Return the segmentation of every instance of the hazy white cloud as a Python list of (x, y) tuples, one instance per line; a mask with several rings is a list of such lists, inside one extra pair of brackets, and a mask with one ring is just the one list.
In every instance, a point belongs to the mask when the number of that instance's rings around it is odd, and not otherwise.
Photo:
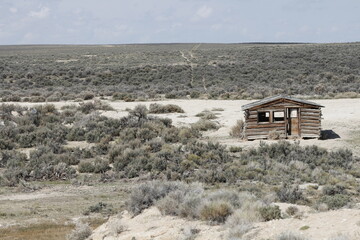
[(30, 32), (29, 32), (25, 34), (23, 38), (23, 42), (26, 43), (26, 42), (34, 40), (36, 37), (36, 35), (34, 33)]
[(210, 27), (214, 30), (219, 30), (224, 26), (221, 24), (214, 24)]
[(18, 11), (18, 9), (14, 7), (12, 7), (8, 10), (12, 13), (17, 13)]
[(212, 14), (213, 10), (211, 7), (205, 5), (201, 7), (201, 9), (200, 7), (196, 13), (197, 16), (201, 18), (207, 18)]
[(66, 43), (70, 44), (134, 43), (142, 42), (146, 43), (169, 42), (244, 42), (261, 41), (270, 42), (274, 41), (285, 42), (321, 42), (360, 41), (360, 0), (354, 0), (247, 0), (147, 0), (107, 0), (103, 1), (93, 0), (0, 0), (0, 44), (39, 44)]
[(50, 13), (50, 9), (47, 7), (41, 7), (40, 10), (36, 11), (31, 11), (29, 14), (30, 17), (39, 18), (41, 19), (46, 18), (48, 17)]

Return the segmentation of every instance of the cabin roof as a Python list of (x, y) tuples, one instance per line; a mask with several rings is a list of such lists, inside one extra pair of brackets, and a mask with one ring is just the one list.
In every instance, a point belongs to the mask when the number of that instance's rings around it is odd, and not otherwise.
[(309, 101), (297, 98), (287, 95), (278, 95), (276, 96), (268, 97), (261, 100), (256, 101), (242, 106), (242, 110), (245, 110), (258, 106), (274, 101), (281, 99), (285, 99), (301, 103), (315, 106), (320, 107), (325, 107), (321, 105), (314, 102)]

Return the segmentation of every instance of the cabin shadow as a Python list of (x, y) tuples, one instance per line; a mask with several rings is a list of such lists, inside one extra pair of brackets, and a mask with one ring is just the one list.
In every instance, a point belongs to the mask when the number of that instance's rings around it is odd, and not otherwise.
[(340, 136), (332, 130), (321, 130), (320, 138), (318, 139), (323, 140), (337, 139), (341, 137)]

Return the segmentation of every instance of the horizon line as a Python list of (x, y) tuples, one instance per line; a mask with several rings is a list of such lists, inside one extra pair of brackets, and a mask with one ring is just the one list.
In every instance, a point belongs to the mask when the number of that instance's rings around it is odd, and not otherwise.
[(282, 42), (276, 42), (268, 41), (270, 42), (265, 41), (263, 42), (259, 41), (256, 41), (252, 42), (228, 42), (230, 43), (224, 42), (165, 42), (143, 43), (139, 42), (133, 43), (40, 43), (30, 44), (0, 44), (0, 46), (95, 46), (118, 45), (166, 45), (189, 44), (218, 44), (227, 45), (244, 44), (267, 45), (290, 45), (295, 44), (293, 45), (302, 44), (320, 44), (318, 45), (325, 44), (349, 44), (360, 43), (360, 41), (346, 42), (295, 42), (290, 41)]

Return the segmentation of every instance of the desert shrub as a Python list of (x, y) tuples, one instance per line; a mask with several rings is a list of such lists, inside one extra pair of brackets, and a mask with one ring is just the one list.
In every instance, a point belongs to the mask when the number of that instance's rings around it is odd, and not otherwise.
[(216, 223), (224, 223), (229, 215), (231, 215), (233, 211), (233, 209), (230, 203), (222, 200), (223, 201), (211, 201), (203, 205), (200, 210), (200, 218), (204, 220)]
[(111, 205), (108, 204), (103, 202), (99, 202), (94, 205), (89, 206), (84, 212), (84, 215), (89, 215), (91, 213), (110, 213), (112, 212), (112, 208)]
[(204, 199), (203, 196), (204, 189), (200, 186), (198, 185), (193, 188), (189, 191), (187, 193), (184, 197), (183, 202), (179, 205), (178, 209), (179, 207), (180, 216), (185, 217), (191, 219), (198, 219), (201, 205)]
[(183, 143), (186, 143), (195, 138), (199, 138), (201, 134), (200, 134), (199, 130), (193, 128), (189, 128), (183, 127), (184, 128), (180, 128), (179, 131), (178, 136), (180, 139), (179, 141)]
[(147, 143), (147, 150), (153, 153), (159, 152), (162, 148), (164, 144), (164, 142), (160, 139), (155, 139), (157, 138), (153, 139), (148, 142)]
[(1, 151), (0, 154), (1, 159), (0, 160), (0, 167), (2, 168), (6, 167), (5, 171), (3, 171), (1, 179), (0, 185), (13, 187), (17, 185), (19, 181), (26, 178), (28, 174), (25, 167), (26, 165), (27, 159), (25, 154), (17, 152), (17, 151), (12, 150), (10, 151)]
[(209, 194), (207, 198), (208, 201), (224, 201), (232, 204), (230, 205), (235, 208), (240, 208), (242, 204), (239, 194), (239, 193), (232, 190), (219, 190)]
[(66, 236), (67, 240), (84, 240), (88, 238), (92, 233), (92, 231), (89, 225), (79, 222), (76, 225), (75, 229), (68, 235)]
[(297, 185), (293, 186), (292, 186), (288, 184), (283, 184), (276, 192), (277, 197), (278, 197), (281, 202), (295, 203), (304, 199), (301, 191)]
[(182, 202), (183, 202), (186, 195), (186, 191), (185, 193), (183, 188), (182, 190), (177, 190), (169, 193), (163, 198), (158, 201), (156, 205), (162, 214), (166, 215), (170, 215), (179, 216), (180, 214), (180, 206)]
[(273, 130), (269, 132), (268, 137), (268, 138), (272, 140), (276, 140), (280, 139), (281, 134), (279, 134), (281, 133), (275, 130)]
[(196, 117), (200, 117), (201, 119), (208, 120), (216, 119), (218, 117), (215, 114), (210, 111), (206, 110), (203, 111), (195, 115)]
[(66, 139), (69, 141), (83, 141), (85, 140), (85, 136), (86, 132), (85, 129), (78, 127), (72, 127), (68, 132), (66, 136)]
[(83, 99), (86, 100), (90, 100), (94, 98), (95, 96), (93, 92), (84, 92), (81, 94)]
[(95, 171), (95, 167), (93, 163), (88, 161), (81, 161), (79, 165), (78, 166), (78, 171), (81, 173), (93, 173)]
[(312, 207), (316, 210), (322, 212), (328, 211), (329, 209), (328, 205), (324, 203), (318, 202)]
[(134, 109), (129, 111), (129, 116), (132, 116), (138, 118), (138, 122), (139, 121), (143, 119), (147, 119), (147, 115), (148, 111), (147, 107), (144, 105), (138, 104), (140, 105), (135, 106), (135, 108)]
[(197, 98), (201, 97), (200, 96), (200, 92), (196, 91), (192, 91), (190, 94), (190, 96), (192, 99)]
[(23, 164), (26, 163), (27, 159), (26, 155), (23, 153), (13, 150), (9, 151), (0, 151), (0, 168), (9, 168), (19, 166), (19, 164)]
[(32, 102), (45, 102), (46, 100), (46, 98), (42, 96), (35, 96), (31, 97), (29, 101)]
[(130, 168), (134, 166), (141, 168), (144, 165), (143, 163), (142, 166), (138, 165), (137, 166), (135, 165), (140, 163), (144, 160), (146, 164), (146, 159), (150, 158), (149, 157), (148, 153), (147, 153), (142, 149), (132, 149), (128, 148), (126, 149), (125, 149), (122, 155), (117, 156), (114, 160), (114, 166), (115, 170), (119, 171), (126, 170), (125, 168)]
[(198, 220), (200, 209), (205, 197), (203, 194), (204, 192), (202, 185), (196, 183), (190, 184), (186, 184), (179, 182), (164, 182), (154, 181), (147, 184), (143, 184), (133, 189), (128, 205), (128, 209), (135, 214), (137, 214), (146, 208), (155, 204), (161, 212), (163, 214), (180, 216)]
[(96, 108), (95, 104), (91, 102), (86, 102), (88, 103), (80, 103), (79, 108), (78, 106), (78, 111), (79, 109), (82, 113), (87, 114), (91, 113), (91, 112), (96, 110)]
[(275, 205), (271, 206), (270, 204), (269, 206), (265, 206), (260, 208), (259, 211), (264, 221), (268, 221), (276, 219), (281, 219), (281, 211), (279, 207), (280, 206)]
[(340, 194), (344, 194), (346, 193), (346, 189), (345, 186), (344, 186), (340, 184), (335, 184), (337, 185), (325, 185), (322, 189), (322, 193), (325, 195), (331, 195)]
[(281, 233), (281, 234), (277, 236), (276, 240), (308, 240), (304, 237), (290, 232), (285, 232)]
[(70, 179), (76, 176), (76, 170), (64, 162), (67, 161), (68, 155), (58, 154), (52, 153), (57, 149), (52, 149), (51, 147), (47, 146), (38, 147), (38, 148), (30, 153), (30, 158), (26, 165), (26, 170), (28, 174), (26, 179), (33, 180), (59, 180)]
[(149, 109), (149, 113), (155, 114), (170, 113), (184, 113), (184, 110), (180, 107), (178, 105), (172, 104), (163, 105), (155, 103), (151, 104), (150, 103)]
[(97, 213), (100, 212), (107, 207), (107, 204), (102, 202), (100, 202), (96, 204), (91, 206), (88, 208), (89, 212), (93, 213)]
[(96, 158), (94, 162), (94, 173), (105, 173), (107, 171), (111, 169), (109, 165), (109, 162), (106, 160), (100, 158)]
[(15, 148), (16, 147), (15, 143), (14, 143), (10, 140), (4, 139), (0, 139), (0, 150), (11, 150)]
[(316, 167), (320, 167), (325, 170), (330, 170), (331, 167), (340, 167), (344, 169), (347, 169), (358, 160), (347, 150), (338, 150), (330, 152), (323, 148), (321, 148), (315, 145), (302, 147), (298, 142), (292, 144), (286, 141), (281, 140), (279, 142), (271, 144), (266, 144), (265, 142), (261, 142), (259, 147), (257, 149), (253, 149), (241, 155), (244, 158), (251, 159), (255, 160), (259, 162), (264, 161), (264, 158), (273, 161), (279, 162), (283, 164), (287, 165), (291, 162), (297, 161), (302, 162), (308, 165), (311, 169), (315, 169)]
[(165, 96), (165, 98), (169, 99), (173, 99), (177, 98), (176, 94), (174, 93), (166, 93)]
[(6, 96), (2, 96), (2, 101), (5, 102), (19, 102), (21, 101), (21, 97), (17, 95), (10, 95)]
[(229, 218), (227, 224), (233, 226), (237, 224), (248, 223), (258, 222), (262, 220), (259, 209), (264, 206), (263, 202), (258, 200), (254, 195), (247, 192), (242, 192), (238, 194), (241, 202), (241, 207), (234, 212)]
[(26, 129), (31, 131), (32, 132), (28, 132), (20, 133), (17, 137), (18, 143), (20, 147), (26, 148), (31, 147), (42, 145), (46, 145), (50, 143), (57, 143), (62, 144), (65, 142), (68, 129), (65, 127), (61, 125), (57, 124), (48, 124), (45, 126), (41, 126), (36, 128), (30, 129)]
[(78, 106), (74, 104), (68, 104), (70, 105), (65, 105), (60, 108), (62, 110), (77, 110), (77, 108)]
[(337, 209), (343, 207), (349, 203), (350, 201), (350, 197), (346, 195), (340, 194), (334, 194), (336, 195), (328, 196), (323, 196), (319, 201), (320, 203), (324, 203), (327, 204), (328, 208), (331, 209)]
[(129, 200), (127, 203), (128, 210), (135, 215), (141, 213), (141, 211), (155, 204), (156, 201), (164, 197), (171, 192), (180, 189), (186, 188), (186, 184), (179, 182), (167, 182), (154, 181), (150, 182), (144, 183), (138, 186), (133, 188), (130, 195)]
[(114, 108), (113, 108), (107, 103), (103, 101), (97, 100), (95, 100), (91, 102), (81, 103), (80, 102), (79, 107), (77, 107), (77, 111), (78, 110), (85, 114), (88, 114), (92, 112), (97, 110), (114, 111)]
[(224, 111), (224, 108), (213, 108), (212, 111)]
[(233, 153), (240, 152), (242, 151), (242, 148), (238, 146), (230, 146), (229, 149), (229, 151)]
[(252, 229), (255, 222), (258, 222), (262, 220), (259, 210), (263, 205), (263, 203), (259, 201), (252, 195), (246, 192), (243, 192), (239, 194), (240, 201), (242, 201), (241, 208), (235, 210), (233, 214), (228, 217), (226, 221), (226, 225), (229, 229), (228, 239), (242, 239), (243, 235)]
[(242, 139), (246, 138), (245, 137), (245, 124), (243, 120), (238, 120), (235, 125), (231, 128), (230, 132), (230, 136), (235, 137)]
[(194, 123), (190, 126), (196, 130), (201, 131), (216, 130), (220, 128), (220, 126), (216, 123), (209, 120), (200, 119), (200, 120), (195, 123)]
[(134, 96), (128, 93), (123, 93), (117, 92), (112, 94), (112, 99), (115, 100), (124, 100), (125, 102), (129, 102), (134, 101)]
[(289, 206), (286, 210), (286, 212), (289, 216), (293, 216), (297, 214), (299, 211), (299, 209), (295, 206)]
[[(84, 139), (89, 142), (94, 142), (99, 143), (102, 139), (106, 139), (110, 140), (114, 137), (119, 135), (121, 131), (121, 127), (122, 121), (115, 119), (110, 119), (106, 117), (95, 114), (91, 114), (86, 116), (78, 122), (76, 122), (73, 128), (76, 128), (70, 131), (69, 139), (75, 139), (71, 137), (78, 132), (82, 134), (84, 133), (81, 129), (85, 130)], [(79, 139), (79, 140), (83, 138), (82, 135)]]
[(343, 168), (348, 169), (352, 166), (351, 165), (354, 160), (353, 153), (348, 149), (338, 149), (340, 150), (330, 152), (329, 154), (327, 163), (332, 166), (338, 166)]

